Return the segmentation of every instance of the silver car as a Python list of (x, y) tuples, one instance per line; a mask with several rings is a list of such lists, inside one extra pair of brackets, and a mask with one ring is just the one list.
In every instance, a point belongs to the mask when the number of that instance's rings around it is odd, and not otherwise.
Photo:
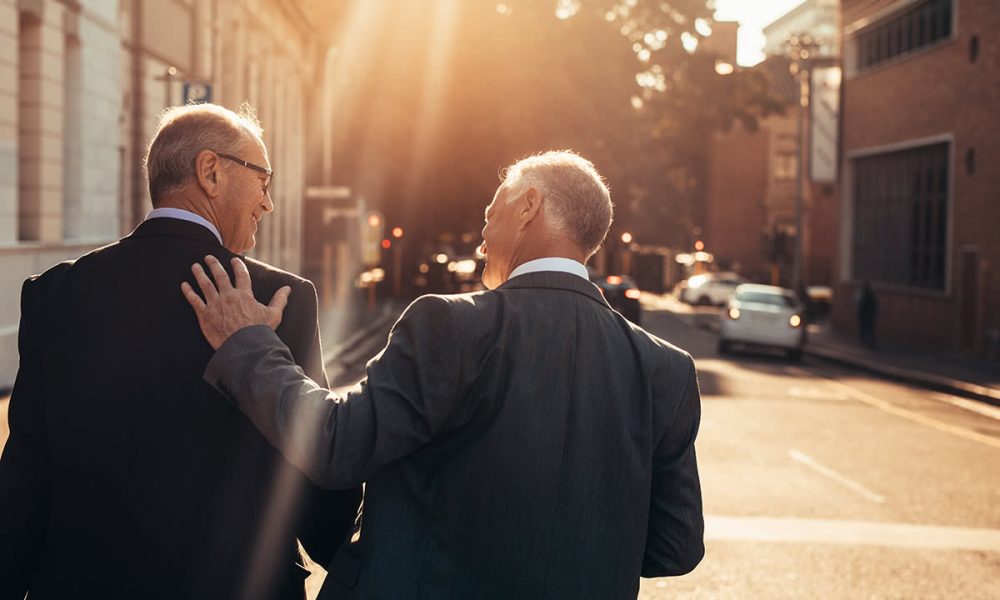
[(805, 325), (804, 308), (791, 290), (773, 286), (753, 284), (745, 284), (737, 287), (722, 316), (718, 349), (720, 354), (727, 354), (734, 344), (769, 347), (784, 350), (790, 360), (800, 361), (805, 340)]

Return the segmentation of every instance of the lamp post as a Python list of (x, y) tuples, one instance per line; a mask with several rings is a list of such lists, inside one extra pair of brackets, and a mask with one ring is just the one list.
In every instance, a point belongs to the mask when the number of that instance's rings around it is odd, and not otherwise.
[(807, 34), (801, 35), (790, 35), (785, 42), (786, 53), (791, 60), (790, 71), (799, 84), (799, 95), (797, 119), (797, 132), (798, 148), (796, 165), (795, 234), (793, 253), (792, 289), (798, 294), (803, 282), (803, 210), (805, 191), (805, 173), (803, 165), (805, 160), (805, 132), (804, 121), (810, 98), (809, 61), (814, 58), (824, 41)]

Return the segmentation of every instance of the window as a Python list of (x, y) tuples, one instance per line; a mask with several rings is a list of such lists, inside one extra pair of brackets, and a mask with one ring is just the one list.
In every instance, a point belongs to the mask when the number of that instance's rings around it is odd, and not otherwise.
[(860, 33), (857, 38), (857, 70), (864, 70), (930, 45), (950, 37), (952, 33), (952, 0), (923, 0), (904, 12), (870, 27)]
[(780, 180), (788, 180), (795, 179), (797, 175), (797, 157), (793, 154), (779, 154), (775, 156), (774, 169), (774, 178)]
[(851, 161), (854, 168), (853, 195), (854, 215), (852, 271), (855, 279), (864, 279), (930, 290), (944, 290), (945, 248), (948, 214), (949, 147), (947, 142), (860, 158)]

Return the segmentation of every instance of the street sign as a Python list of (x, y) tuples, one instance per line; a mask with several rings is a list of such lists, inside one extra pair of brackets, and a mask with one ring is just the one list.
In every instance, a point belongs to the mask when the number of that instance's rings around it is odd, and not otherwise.
[(213, 98), (213, 91), (211, 83), (196, 81), (185, 81), (183, 87), (183, 102), (185, 105), (190, 104), (211, 103)]

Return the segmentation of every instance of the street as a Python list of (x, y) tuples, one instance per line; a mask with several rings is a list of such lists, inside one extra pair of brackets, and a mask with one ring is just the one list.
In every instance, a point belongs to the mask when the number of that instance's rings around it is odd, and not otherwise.
[(647, 309), (643, 324), (648, 330), (694, 354), (698, 366), (703, 404), (703, 419), (697, 447), (705, 502), (707, 553), (695, 572), (680, 578), (642, 581), (640, 599), (666, 598), (1000, 598), (1000, 411), (987, 405), (890, 382), (811, 359), (794, 366), (777, 356), (738, 353), (721, 360), (715, 352), (716, 335), (694, 325), (702, 315)]

